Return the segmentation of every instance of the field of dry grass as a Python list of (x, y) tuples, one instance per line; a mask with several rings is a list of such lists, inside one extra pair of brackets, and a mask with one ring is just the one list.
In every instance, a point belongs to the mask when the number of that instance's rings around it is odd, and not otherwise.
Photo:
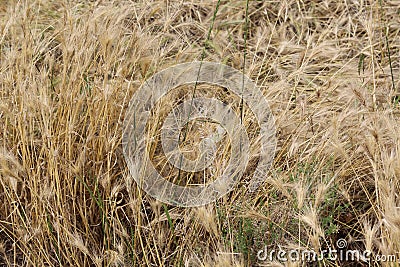
[[(373, 255), (400, 255), (400, 4), (397, 0), (356, 0), (322, 1), (301, 0), (261, 1), (243, 1), (124, 1), (0, 0), (0, 266), (349, 266), (356, 266), (355, 262), (325, 259), (318, 262), (272, 262), (257, 259), (259, 249), (286, 248), (322, 250), (334, 245), (340, 239), (347, 240), (347, 249), (370, 250)], [(259, 190), (251, 194), (246, 188), (246, 181), (241, 181), (234, 190), (216, 202), (200, 208), (180, 208), (161, 203), (144, 193), (130, 176), (122, 151), (121, 139), (124, 115), (132, 95), (149, 76), (170, 66), (202, 59), (226, 64), (244, 72), (259, 86), (268, 102), (275, 119), (277, 147), (273, 165)], [(196, 92), (237, 104), (241, 99), (220, 88), (201, 88)], [(198, 122), (188, 132), (189, 146), (201, 139), (201, 128), (213, 129)], [(187, 96), (193, 90), (182, 87), (165, 102), (165, 106)], [(161, 164), (164, 159), (155, 142), (151, 159)], [(256, 133), (257, 126), (249, 113), (244, 121), (247, 129)], [(216, 160), (222, 161), (228, 156), (224, 145), (225, 139), (221, 140), (220, 156)], [(398, 266), (394, 262), (372, 262), (372, 266)], [(177, 173), (165, 172), (172, 181)], [(217, 173), (223, 163), (213, 167)], [(153, 133), (158, 132), (154, 122)]]

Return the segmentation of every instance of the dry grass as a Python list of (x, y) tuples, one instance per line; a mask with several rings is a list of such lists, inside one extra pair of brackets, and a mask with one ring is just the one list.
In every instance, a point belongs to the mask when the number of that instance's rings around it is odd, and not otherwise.
[[(121, 138), (124, 113), (130, 98), (146, 77), (171, 65), (200, 59), (217, 1), (86, 1), (0, 0), (0, 266), (254, 266), (268, 263), (257, 261), (256, 252), (266, 246), (322, 249), (344, 237), (353, 249), (370, 249), (376, 254), (397, 254), (400, 258), (400, 111), (396, 92), (400, 87), (400, 10), (398, 1), (324, 1), (249, 1), (249, 25), (245, 73), (259, 84), (269, 102), (276, 120), (278, 148), (271, 172), (259, 192), (250, 195), (242, 185), (216, 203), (200, 208), (183, 209), (164, 205), (143, 193), (130, 177), (122, 155)], [(205, 60), (225, 63), (238, 69), (243, 69), (245, 1), (222, 1), (205, 52)], [(217, 96), (233, 103), (236, 99), (220, 91)], [(343, 266), (345, 262), (326, 261), (319, 264)], [(189, 137), (198, 140), (196, 132), (190, 131)], [(248, 118), (247, 128), (254, 127)]]

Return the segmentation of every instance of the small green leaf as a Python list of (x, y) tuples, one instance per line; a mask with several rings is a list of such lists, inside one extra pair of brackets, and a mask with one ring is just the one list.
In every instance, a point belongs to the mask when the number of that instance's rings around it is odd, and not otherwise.
[(361, 75), (361, 69), (364, 74), (365, 67), (364, 64), (364, 60), (366, 56), (365, 54), (361, 53), (359, 58), (358, 69), (358, 74)]

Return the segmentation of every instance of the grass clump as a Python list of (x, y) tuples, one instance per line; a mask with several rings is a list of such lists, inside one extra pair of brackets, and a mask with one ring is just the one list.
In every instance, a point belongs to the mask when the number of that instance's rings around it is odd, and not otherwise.
[[(280, 264), (257, 260), (257, 251), (265, 248), (324, 249), (342, 238), (347, 241), (349, 249), (370, 250), (375, 255), (399, 255), (400, 247), (400, 114), (398, 99), (400, 64), (400, 9), (396, 1), (191, 1), (46, 1), (39, 0), (27, 1), (2, 0), (0, 4), (0, 266), (250, 266)], [(273, 166), (260, 189), (253, 193), (247, 192), (245, 179), (228, 195), (205, 207), (186, 209), (165, 205), (146, 195), (130, 177), (122, 155), (122, 123), (129, 100), (146, 78), (171, 65), (197, 60), (222, 62), (242, 71), (256, 82), (269, 102), (276, 121), (278, 145)], [(254, 134), (259, 127), (241, 99), (222, 88), (211, 90), (199, 85), (168, 96), (159, 112), (165, 112), (176, 99), (211, 95), (233, 106), (240, 115), (245, 128)], [(229, 141), (224, 137), (217, 148), (221, 151), (210, 173), (220, 173), (228, 157)], [(172, 182), (178, 176), (164, 169), (165, 159), (156, 142), (151, 158)], [(353, 266), (354, 262), (324, 260), (320, 265), (337, 266)], [(188, 130), (187, 144), (201, 139), (201, 132)], [(394, 265), (390, 262), (372, 262), (371, 265)], [(155, 123), (151, 133), (155, 135), (159, 129)]]

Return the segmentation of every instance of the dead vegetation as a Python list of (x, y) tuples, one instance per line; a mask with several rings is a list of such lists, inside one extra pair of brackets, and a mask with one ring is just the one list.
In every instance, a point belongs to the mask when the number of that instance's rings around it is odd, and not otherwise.
[[(400, 255), (400, 112), (399, 108), (400, 40), (400, 9), (398, 1), (294, 1), (250, 1), (248, 5), (248, 28), (244, 27), (246, 19), (246, 1), (221, 1), (214, 21), (212, 17), (218, 1), (54, 1), (35, 0), (31, 1), (1, 0), (0, 8), (0, 266), (250, 266), (280, 264), (257, 260), (257, 251), (265, 247), (310, 248), (318, 251), (345, 237), (349, 249), (372, 250), (374, 255)], [(273, 166), (261, 189), (252, 195), (240, 186), (214, 204), (205, 207), (185, 209), (164, 205), (147, 196), (130, 177), (122, 155), (121, 141), (124, 112), (133, 93), (152, 74), (169, 66), (200, 59), (204, 48), (204, 60), (224, 63), (245, 72), (262, 90), (276, 119), (278, 145)], [(356, 263), (324, 260), (321, 265), (336, 266), (352, 265)], [(239, 101), (222, 90), (216, 95), (220, 100)], [(190, 137), (197, 141), (196, 131), (190, 131)], [(206, 36), (214, 22), (209, 41)], [(247, 120), (248, 128), (254, 127), (251, 120)], [(392, 265), (388, 262), (371, 265)]]

